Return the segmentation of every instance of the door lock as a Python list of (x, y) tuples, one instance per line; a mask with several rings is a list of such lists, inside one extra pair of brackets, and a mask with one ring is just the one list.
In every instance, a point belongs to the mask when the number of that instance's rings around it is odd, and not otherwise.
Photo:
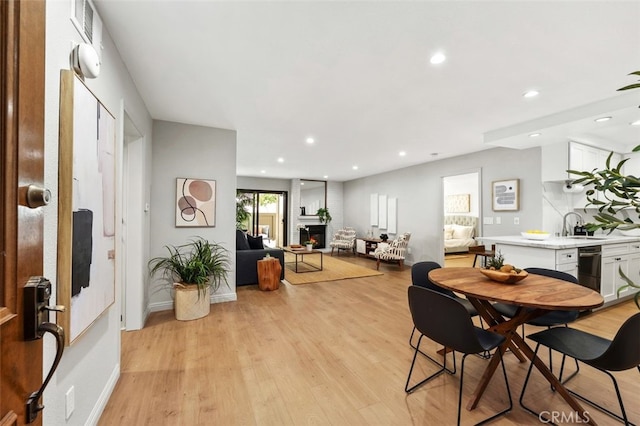
[(27, 206), (31, 208), (36, 208), (48, 205), (51, 199), (51, 193), (49, 189), (43, 188), (33, 184), (32, 184), (27, 187), (26, 197), (27, 201)]

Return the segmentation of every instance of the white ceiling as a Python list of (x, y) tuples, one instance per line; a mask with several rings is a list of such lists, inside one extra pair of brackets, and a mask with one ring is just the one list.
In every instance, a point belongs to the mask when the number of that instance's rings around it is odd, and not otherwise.
[[(638, 80), (626, 74), (640, 69), (640, 1), (496, 1), (353, 2), (130, 1), (96, 0), (97, 8), (154, 119), (237, 130), (237, 174), (243, 176), (322, 179), (344, 181), (416, 164), (491, 148), (495, 145), (524, 147), (532, 142), (517, 140), (523, 129), (560, 127), (560, 139), (566, 124), (578, 138), (590, 133), (594, 141), (609, 141), (623, 146), (640, 143), (640, 134), (619, 133), (626, 125), (602, 135), (593, 129), (575, 128), (576, 112), (593, 113), (587, 106), (628, 110), (630, 116), (640, 112), (640, 92), (615, 92), (618, 88)], [(430, 55), (443, 50), (448, 61), (435, 67), (429, 63)], [(523, 92), (535, 88), (541, 95), (530, 100), (522, 97)], [(316, 139), (312, 146), (304, 142), (309, 135)], [(539, 144), (549, 143), (542, 134)]]

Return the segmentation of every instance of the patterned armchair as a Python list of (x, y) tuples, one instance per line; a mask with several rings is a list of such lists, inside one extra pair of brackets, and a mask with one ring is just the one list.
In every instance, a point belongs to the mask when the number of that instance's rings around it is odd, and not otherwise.
[(355, 249), (356, 231), (352, 228), (346, 227), (337, 231), (332, 240), (329, 244), (331, 248), (331, 255), (333, 255), (334, 249), (337, 248), (338, 250), (338, 256), (341, 249), (344, 250), (349, 250), (355, 253)]
[(381, 261), (397, 261), (401, 269), (403, 268), (403, 264), (407, 248), (411, 233), (405, 233), (400, 235), (390, 243), (379, 243), (373, 254), (377, 258), (376, 269), (378, 270)]

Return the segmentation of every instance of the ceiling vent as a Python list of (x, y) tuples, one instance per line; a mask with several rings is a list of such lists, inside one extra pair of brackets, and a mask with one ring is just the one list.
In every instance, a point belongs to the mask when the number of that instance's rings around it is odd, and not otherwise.
[(93, 4), (90, 0), (70, 0), (72, 5), (72, 13), (71, 20), (85, 42), (92, 45), (97, 54), (100, 61), (102, 57), (102, 22)]

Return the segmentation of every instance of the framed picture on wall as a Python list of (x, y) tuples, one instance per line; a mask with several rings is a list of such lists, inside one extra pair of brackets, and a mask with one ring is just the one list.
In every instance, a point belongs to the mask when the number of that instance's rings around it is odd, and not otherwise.
[(519, 179), (510, 179), (506, 180), (496, 181), (492, 182), (492, 211), (519, 211)]
[(215, 227), (216, 181), (206, 179), (176, 178), (176, 193), (175, 212), (176, 218), (175, 227)]

